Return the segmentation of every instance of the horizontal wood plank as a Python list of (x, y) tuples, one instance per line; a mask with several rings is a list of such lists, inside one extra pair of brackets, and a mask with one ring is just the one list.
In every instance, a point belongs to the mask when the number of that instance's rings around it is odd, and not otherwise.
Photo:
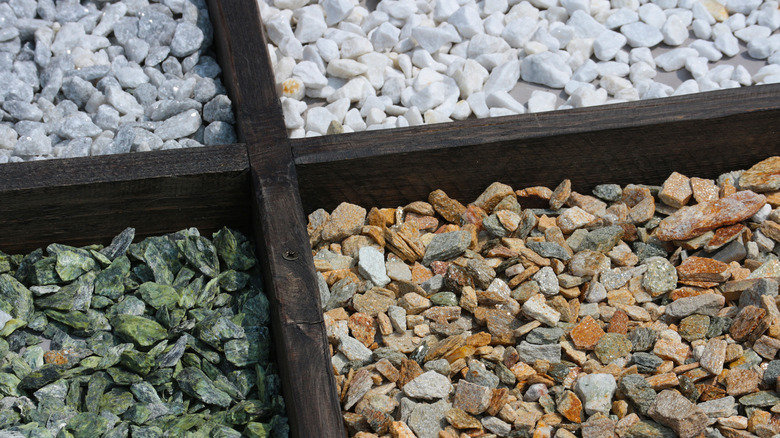
[(688, 96), (580, 109), (385, 131), (377, 131), (292, 141), (305, 212), (320, 208), (330, 210), (344, 200), (365, 206), (391, 207), (426, 198), (429, 192), (440, 188), (463, 202), (471, 202), (492, 182), (501, 181), (518, 188), (535, 185), (556, 186), (563, 178), (571, 178), (575, 190), (587, 192), (600, 183), (635, 183), (660, 184), (673, 170), (687, 175), (713, 178), (723, 172), (747, 167), (769, 156), (780, 154), (780, 85), (768, 85)]
[(83, 158), (4, 164), (0, 168), (0, 250), (17, 253), (29, 251), (53, 242), (75, 245), (110, 242), (111, 238), (128, 226), (136, 228), (139, 238), (171, 232), (188, 227), (198, 227), (204, 233), (226, 226), (247, 230), (249, 226), (249, 205), (250, 191), (248, 162), (245, 145), (234, 145), (174, 151), (165, 151)]

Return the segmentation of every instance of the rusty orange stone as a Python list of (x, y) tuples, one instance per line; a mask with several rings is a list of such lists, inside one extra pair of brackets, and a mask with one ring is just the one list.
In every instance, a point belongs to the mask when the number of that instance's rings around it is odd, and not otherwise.
[(461, 216), (463, 223), (476, 225), (478, 229), (482, 230), (482, 221), (488, 217), (487, 213), (482, 209), (472, 204), (470, 204)]
[(435, 275), (445, 275), (450, 264), (449, 262), (437, 261), (435, 261), (430, 264), (432, 272)]
[(557, 408), (558, 412), (571, 422), (577, 423), (581, 423), (582, 419), (582, 404), (579, 398), (570, 390), (566, 390), (559, 398), (557, 401)]
[(383, 358), (375, 364), (376, 370), (384, 376), (388, 381), (393, 382), (399, 381), (400, 374), (399, 370), (387, 359)]
[(68, 350), (51, 350), (44, 353), (44, 361), (46, 364), (65, 365), (69, 362), (67, 356)]
[(440, 222), (435, 217), (417, 214), (412, 212), (408, 212), (405, 217), (405, 223), (414, 223), (419, 230), (433, 230), (437, 228)]
[(727, 396), (726, 390), (720, 387), (708, 384), (697, 384), (696, 387), (701, 395), (698, 401), (701, 402), (719, 399)]
[(712, 202), (703, 203), (683, 208), (662, 220), (656, 232), (656, 237), (663, 241), (678, 240), (688, 240), (720, 227), (740, 222), (753, 216), (766, 202), (766, 197), (748, 190), (744, 190)]
[(765, 220), (759, 228), (763, 234), (772, 239), (776, 241), (780, 241), (780, 225), (776, 222), (769, 220)]
[(393, 438), (417, 438), (406, 423), (399, 421), (391, 421), (389, 428), (390, 433)]
[(570, 332), (570, 336), (574, 344), (578, 349), (593, 350), (598, 342), (605, 333), (594, 319), (589, 315), (583, 318)]
[(466, 345), (455, 349), (450, 352), (442, 357), (445, 359), (451, 364), (456, 361), (460, 359), (464, 359), (473, 356), (477, 350), (471, 346)]
[(348, 326), (352, 334), (352, 336), (363, 344), (368, 347), (375, 342), (376, 330), (375, 320), (368, 314), (360, 312), (356, 312), (349, 317)]
[(753, 190), (759, 192), (763, 192), (780, 189), (780, 156), (773, 156), (762, 161), (756, 164), (742, 174), (739, 181), (740, 186), (744, 189)]
[(469, 336), (466, 340), (466, 344), (476, 348), (489, 345), (491, 341), (491, 337), (490, 333), (484, 332), (480, 332)]
[(677, 300), (681, 298), (692, 297), (700, 295), (707, 293), (714, 293), (713, 289), (704, 289), (693, 287), (683, 287), (676, 289), (669, 294), (670, 299), (673, 301)]
[(738, 223), (733, 225), (718, 228), (712, 238), (705, 246), (705, 250), (711, 250), (719, 248), (728, 243), (729, 243), (741, 235), (747, 228), (742, 224)]
[(426, 267), (418, 262), (415, 262), (410, 268), (412, 277), (411, 282), (415, 284), (421, 284), (431, 278), (433, 274), (430, 269)]
[(498, 182), (494, 182), (474, 201), (474, 205), (490, 213), (501, 201), (501, 200), (508, 196), (515, 196), (512, 188), (505, 184)]
[(458, 335), (453, 335), (438, 342), (431, 347), (425, 357), (425, 362), (441, 358), (448, 353), (465, 345), (465, 337)]
[(389, 208), (377, 209), (379, 208), (373, 207), (369, 212), (367, 216), (367, 221), (369, 225), (377, 226), (381, 227), (388, 226), (395, 224), (395, 209)]
[(717, 282), (722, 282), (727, 280), (730, 276), (728, 264), (709, 258), (691, 256), (684, 260), (677, 268), (678, 277), (680, 281)]
[(616, 310), (611, 319), (609, 325), (607, 332), (610, 333), (618, 333), (626, 335), (628, 330), (628, 326), (629, 318), (626, 312), (620, 309)]
[(553, 191), (547, 187), (541, 186), (536, 186), (532, 187), (529, 187), (516, 191), (516, 196), (524, 198), (538, 198), (544, 200), (550, 200), (552, 195)]
[(509, 400), (509, 388), (496, 388), (492, 390), (492, 394), (489, 406), (485, 412), (489, 415), (494, 416), (504, 407)]
[(396, 383), (401, 388), (406, 384), (417, 377), (423, 374), (423, 371), (419, 364), (414, 360), (402, 359), (401, 366), (399, 372), (399, 377)]
[(767, 198), (767, 202), (774, 208), (780, 207), (780, 190), (777, 191), (769, 192), (764, 193)]
[(466, 207), (458, 201), (451, 198), (442, 190), (435, 190), (429, 194), (428, 201), (433, 207), (437, 213), (443, 217), (447, 221), (451, 223), (459, 223), (461, 216), (466, 212)]
[(747, 339), (758, 339), (768, 328), (768, 322), (766, 316), (766, 310), (750, 305), (743, 308), (736, 316), (730, 328), (729, 333), (734, 340), (741, 343)]
[(623, 189), (621, 201), (625, 204), (631, 209), (642, 201), (648, 198), (653, 198), (649, 188), (635, 185), (633, 184), (629, 184)]

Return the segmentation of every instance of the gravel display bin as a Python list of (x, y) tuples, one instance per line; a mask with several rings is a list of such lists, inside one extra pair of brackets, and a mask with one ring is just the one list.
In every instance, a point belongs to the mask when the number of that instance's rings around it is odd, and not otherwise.
[(726, 171), (748, 167), (779, 152), (780, 85), (767, 85), (686, 96), (540, 114), (532, 114), (306, 139), (288, 139), (255, 1), (226, 2), (208, 1), (218, 60), (223, 70), (223, 80), (236, 113), (236, 128), (239, 144), (140, 154), (58, 160), (54, 162), (10, 163), (0, 166), (0, 248), (7, 252), (25, 252), (54, 241), (69, 244), (109, 243), (111, 238), (131, 223), (140, 238), (195, 226), (205, 235), (227, 225), (254, 236), (272, 309), (272, 322), (288, 416), (293, 437), (344, 437), (345, 431), (332, 372), (313, 259), (306, 229), (306, 215), (320, 207), (330, 211), (344, 201), (367, 207), (404, 205), (440, 188), (454, 199), (473, 200), (495, 180), (516, 187), (543, 185), (553, 187), (568, 177), (577, 191), (587, 192), (601, 182), (661, 184), (672, 171), (711, 179)]

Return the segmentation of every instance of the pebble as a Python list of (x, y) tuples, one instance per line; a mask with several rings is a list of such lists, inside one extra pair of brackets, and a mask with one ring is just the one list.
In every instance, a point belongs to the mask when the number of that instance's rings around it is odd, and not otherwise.
[(613, 397), (617, 388), (615, 378), (610, 374), (588, 374), (578, 378), (575, 387), (575, 392), (582, 401), (585, 411), (588, 415), (592, 415), (597, 412), (606, 413), (611, 409)]
[[(375, 375), (366, 394), (381, 389), (401, 403), (385, 413), (409, 425), (415, 433), (446, 434), (467, 424), (486, 433), (512, 435), (524, 430), (548, 435), (580, 425), (581, 436), (657, 436), (697, 436), (707, 427), (742, 424), (730, 417), (739, 416), (755, 423), (777, 403), (774, 388), (780, 368), (773, 360), (780, 349), (775, 275), (780, 265), (769, 255), (774, 246), (756, 244), (775, 219), (775, 211), (758, 206), (756, 213), (715, 229), (703, 239), (661, 243), (653, 237), (661, 218), (631, 226), (644, 229), (636, 233), (627, 225), (629, 209), (664, 193), (659, 208), (676, 203), (683, 209), (695, 201), (697, 190), (703, 202), (713, 203), (734, 195), (709, 193), (710, 183), (674, 173), (663, 186), (603, 187), (596, 192), (601, 198), (582, 196), (565, 183), (554, 190), (529, 188), (520, 191), (496, 182), (466, 206), (437, 190), (427, 201), (370, 213), (349, 204), (309, 217), (315, 263), (324, 280), (329, 312), (325, 317), (328, 337), (336, 353), (332, 358), (337, 382), (342, 388), (351, 371), (368, 370)], [(626, 207), (616, 224), (563, 231), (555, 217), (576, 207), (598, 218), (618, 208)], [(725, 249), (729, 236), (747, 252), (745, 241), (752, 243), (752, 272), (744, 267), (743, 258), (727, 262), (708, 258), (705, 246), (716, 237), (725, 243), (712, 244)], [(515, 230), (521, 229), (529, 213), (539, 214), (522, 236), (508, 233), (496, 238), (501, 211), (510, 211), (517, 216)], [(559, 205), (560, 210), (522, 210), (522, 198), (532, 191)], [(376, 424), (364, 397), (345, 409), (348, 423), (362, 416), (369, 424)], [(385, 245), (369, 237), (376, 223), (386, 226)], [(433, 401), (442, 405), (441, 413), (420, 420)], [(330, 222), (337, 237), (323, 239), (322, 233)], [(490, 221), (496, 219), (477, 232), (471, 220)], [(359, 267), (366, 254), (376, 259), (371, 267)], [(371, 277), (382, 272), (387, 276), (381, 288)], [(745, 225), (752, 222), (757, 231), (747, 234)]]
[[(47, 134), (52, 133), (51, 146), (26, 144), (26, 132), (16, 133), (22, 141), (18, 148), (8, 146), (20, 160), (69, 157), (161, 149), (163, 144), (140, 143), (127, 148), (122, 141), (105, 141), (109, 134), (119, 138), (122, 127), (128, 124), (147, 121), (152, 106), (170, 99), (181, 102), (200, 95), (208, 88), (225, 93), (214, 80), (221, 70), (210, 53), (211, 29), (205, 9), (193, 6), (188, 14), (182, 14), (183, 9), (168, 4), (142, 5), (129, 9), (123, 4), (103, 3), (85, 8), (77, 4), (47, 8), (40, 6), (49, 2), (29, 2), (31, 15), (17, 18), (11, 9), (12, 25), (4, 26), (0, 37), (3, 47), (24, 43), (28, 51), (0, 49), (10, 57), (13, 67), (5, 81), (8, 85), (0, 88), (4, 112), (10, 117), (1, 125), (7, 128), (20, 121), (45, 121)], [(236, 142), (233, 124), (232, 109), (229, 102), (221, 120), (206, 120), (198, 106), (195, 116), (199, 121), (175, 117), (188, 109), (156, 118), (169, 123), (158, 137), (166, 137), (163, 141), (186, 138), (187, 141), (168, 143), (167, 149)], [(75, 103), (79, 110), (57, 123), (48, 119), (47, 107)], [(95, 142), (88, 146), (85, 136)], [(115, 111), (124, 117), (117, 117), (109, 111)]]

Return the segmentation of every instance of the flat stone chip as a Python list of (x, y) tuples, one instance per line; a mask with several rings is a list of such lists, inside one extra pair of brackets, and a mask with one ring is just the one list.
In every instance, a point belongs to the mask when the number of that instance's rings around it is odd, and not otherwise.
[(780, 189), (780, 156), (774, 156), (760, 162), (755, 165), (743, 173), (740, 177), (739, 184), (742, 189), (752, 190), (756, 192), (764, 192)]
[(687, 240), (693, 238), (722, 226), (731, 225), (749, 218), (755, 214), (766, 202), (766, 197), (746, 189), (715, 201), (682, 208), (660, 222), (656, 236), (662, 241), (681, 240)]

